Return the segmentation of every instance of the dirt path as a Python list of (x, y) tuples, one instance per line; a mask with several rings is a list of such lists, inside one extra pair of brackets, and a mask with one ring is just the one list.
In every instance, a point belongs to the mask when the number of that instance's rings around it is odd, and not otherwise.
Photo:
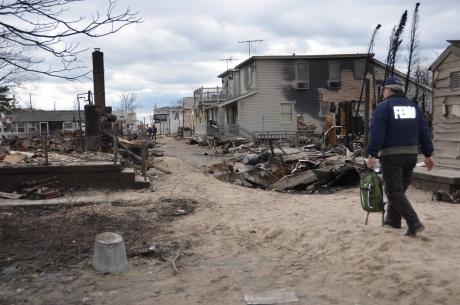
[[(431, 193), (410, 188), (407, 193), (427, 229), (415, 238), (403, 237), (405, 227), (401, 230), (381, 228), (379, 215), (371, 215), (369, 225), (364, 225), (365, 213), (360, 207), (357, 187), (326, 195), (287, 194), (241, 187), (219, 181), (206, 173), (203, 164), (212, 163), (213, 157), (203, 154), (210, 151), (202, 147), (192, 147), (181, 141), (167, 138), (158, 140), (163, 144), (165, 156), (157, 160), (173, 174), (167, 175), (160, 172), (154, 182), (157, 191), (111, 193), (110, 200), (120, 203), (106, 209), (107, 214), (130, 213), (130, 208), (141, 211), (144, 217), (160, 224), (158, 206), (167, 207), (166, 197), (171, 203), (188, 202), (189, 214), (161, 224), (158, 228), (147, 232), (149, 244), (157, 246), (168, 260), (176, 258), (177, 274), (170, 262), (156, 255), (150, 257), (130, 256), (128, 269), (118, 274), (99, 274), (91, 267), (91, 256), (77, 264), (55, 271), (45, 270), (22, 276), (20, 272), (11, 274), (0, 274), (0, 303), (59, 304), (245, 304), (243, 295), (283, 289), (294, 292), (301, 304), (460, 304), (460, 296), (457, 291), (460, 284), (460, 221), (460, 206), (431, 201)], [(184, 156), (191, 153), (194, 161), (187, 162)]]

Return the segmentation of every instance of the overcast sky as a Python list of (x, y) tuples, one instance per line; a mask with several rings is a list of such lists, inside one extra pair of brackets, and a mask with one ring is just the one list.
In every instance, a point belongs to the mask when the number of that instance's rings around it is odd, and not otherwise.
[[(116, 108), (119, 104), (121, 93), (136, 93), (138, 102), (142, 104), (142, 108), (137, 110), (139, 120), (153, 112), (155, 103), (158, 107), (171, 105), (183, 97), (193, 96), (193, 91), (202, 86), (221, 86), (221, 80), (216, 76), (234, 66), (249, 58), (249, 44), (241, 41), (263, 40), (251, 43), (250, 55), (303, 55), (367, 53), (372, 35), (378, 23), (382, 25), (376, 36), (373, 50), (377, 59), (385, 63), (392, 28), (398, 25), (402, 14), (407, 10), (408, 16), (402, 48), (406, 49), (416, 1), (392, 0), (381, 1), (359, 0), (283, 0), (150, 0), (119, 0), (116, 8), (120, 10), (130, 7), (132, 11), (138, 11), (145, 22), (124, 28), (119, 32), (103, 38), (92, 39), (81, 37), (79, 41), (81, 47), (90, 49), (81, 55), (80, 59), (91, 69), (93, 48), (100, 48), (104, 55), (106, 94), (106, 105)], [(421, 60), (431, 64), (448, 45), (447, 40), (460, 39), (460, 1), (456, 0), (422, 1), (419, 10), (419, 39), (421, 47)], [(22, 92), (20, 96), (23, 107), (28, 106), (31, 98), (33, 107), (48, 110), (74, 109), (76, 95), (93, 89), (92, 79), (77, 83), (46, 77), (37, 82), (34, 87)], [(90, 16), (98, 10), (103, 14), (108, 2), (103, 0), (93, 1), (87, 0), (73, 4), (67, 14)]]

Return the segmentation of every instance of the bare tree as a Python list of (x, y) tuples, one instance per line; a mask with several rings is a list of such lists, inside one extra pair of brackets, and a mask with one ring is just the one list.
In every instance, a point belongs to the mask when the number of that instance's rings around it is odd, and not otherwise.
[(39, 79), (35, 75), (20, 68), (22, 66), (31, 69), (35, 63), (34, 59), (30, 57), (28, 50), (22, 46), (18, 46), (7, 40), (0, 37), (0, 84), (7, 84), (11, 87), (20, 87), (24, 83)]
[(176, 100), (177, 101), (172, 102), (172, 105), (175, 107), (181, 108), (182, 106), (182, 99), (180, 98)]
[(402, 36), (405, 26), (407, 19), (407, 9), (401, 17), (398, 27), (394, 27), (391, 35), (389, 49), (386, 62), (386, 69), (384, 78), (385, 80), (389, 77), (393, 77), (394, 73), (395, 65), (398, 58), (400, 52), (399, 48), (402, 42)]
[(415, 91), (413, 99), (418, 105), (424, 114), (431, 112), (431, 104), (432, 102), (429, 96), (430, 87), (432, 83), (432, 74), (430, 70), (428, 64), (422, 65), (424, 64), (417, 63), (411, 73), (412, 80), (413, 78), (415, 82)]
[[(67, 43), (65, 40), (73, 36), (102, 37), (115, 33), (128, 25), (142, 22), (141, 18), (137, 16), (138, 12), (132, 13), (129, 7), (121, 13), (114, 13), (118, 0), (108, 0), (108, 7), (105, 14), (101, 14), (97, 11), (88, 18), (81, 16), (72, 19), (69, 15), (71, 5), (77, 2), (84, 2), (84, 0), (1, 0), (0, 5), (0, 64), (1, 68), (0, 81), (4, 83), (18, 80), (20, 74), (27, 75), (33, 74), (44, 75), (71, 80), (76, 80), (86, 75), (89, 71), (70, 76), (67, 72), (86, 68), (82, 62), (78, 60), (78, 55), (89, 48), (80, 48), (79, 44)], [(44, 58), (37, 58), (31, 55), (24, 55), (23, 50), (37, 50), (37, 49), (45, 51), (61, 61), (61, 66), (57, 68), (49, 67), (45, 69), (39, 68), (38, 65), (44, 62)]]
[(418, 32), (417, 32), (419, 20), (418, 10), (420, 3), (416, 3), (416, 5), (411, 26), (410, 37), (410, 41), (408, 45), (409, 52), (408, 59), (407, 73), (405, 83), (405, 92), (407, 92), (409, 85), (410, 77), (411, 73), (412, 65), (413, 64), (417, 65), (419, 60), (418, 55), (419, 46), (420, 48), (418, 37)]
[(128, 113), (134, 113), (137, 109), (141, 107), (141, 103), (136, 103), (137, 95), (136, 93), (127, 93), (123, 92), (120, 96), (120, 104), (117, 108), (117, 110), (120, 110), (125, 111)]

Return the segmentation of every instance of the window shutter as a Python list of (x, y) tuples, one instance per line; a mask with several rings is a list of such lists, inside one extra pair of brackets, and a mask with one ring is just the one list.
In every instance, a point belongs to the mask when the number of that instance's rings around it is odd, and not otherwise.
[(460, 88), (460, 72), (453, 72), (451, 75), (451, 89), (454, 90), (459, 90)]

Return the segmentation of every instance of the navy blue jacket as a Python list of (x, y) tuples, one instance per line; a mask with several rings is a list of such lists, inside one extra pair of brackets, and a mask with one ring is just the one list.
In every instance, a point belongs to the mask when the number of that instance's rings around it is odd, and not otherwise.
[(405, 96), (400, 94), (393, 94), (378, 104), (373, 113), (370, 125), (370, 140), (367, 149), (368, 154), (376, 157), (381, 149), (392, 147), (415, 145), (420, 145), (421, 150), (425, 157), (429, 157), (433, 154), (434, 148), (431, 139), (431, 133), (427, 124), (419, 108)]

